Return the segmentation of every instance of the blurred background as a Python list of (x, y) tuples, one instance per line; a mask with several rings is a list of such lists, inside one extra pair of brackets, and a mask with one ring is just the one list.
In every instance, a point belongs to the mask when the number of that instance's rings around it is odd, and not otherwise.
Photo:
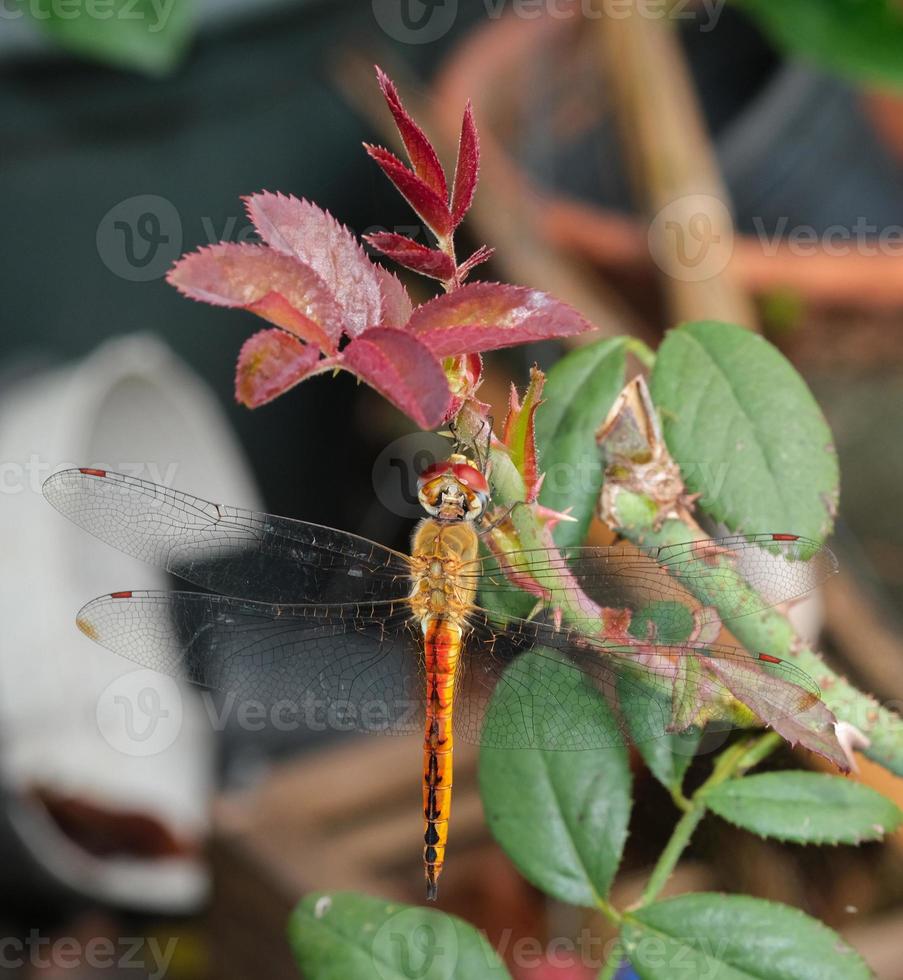
[[(104, 465), (216, 499), (362, 533), (404, 548), (411, 524), (412, 459), (436, 443), (410, 434), (410, 423), (349, 375), (314, 379), (254, 413), (233, 403), (236, 352), (257, 326), (248, 315), (189, 302), (163, 281), (181, 253), (220, 240), (254, 240), (240, 197), (265, 188), (315, 200), (358, 234), (382, 228), (423, 237), (412, 215), (359, 145), (393, 140), (370, 66), (382, 64), (450, 167), (465, 99), (473, 98), (485, 165), (460, 254), (485, 242), (499, 251), (479, 275), (543, 288), (576, 306), (606, 334), (632, 333), (651, 344), (682, 318), (732, 319), (765, 333), (804, 374), (829, 419), (840, 456), (843, 489), (835, 543), (844, 573), (823, 597), (824, 647), (835, 666), (889, 706), (902, 701), (903, 529), (898, 515), (903, 467), (903, 94), (903, 13), (884, 0), (786, 5), (777, 0), (647, 3), (629, 19), (620, 0), (483, 0), (331, 0), (0, 0), (0, 185), (7, 230), (2, 264), (3, 330), (0, 336), (0, 577), (2, 632), (0, 839), (0, 967), (20, 976), (293, 977), (283, 933), (287, 911), (306, 890), (346, 887), (420, 901), (418, 748), (405, 740), (349, 740), (251, 725), (228, 705), (157, 680), (149, 703), (147, 681), (76, 633), (71, 618), (85, 598), (118, 588), (164, 586), (158, 575), (69, 527), (40, 499), (40, 481), (61, 465)], [(670, 887), (744, 891), (797, 905), (844, 933), (883, 978), (903, 977), (903, 837), (856, 849), (802, 850), (763, 841), (713, 821), (705, 825)], [(521, 880), (489, 837), (480, 815), (472, 754), (462, 751), (456, 774), (455, 828), (441, 905), (486, 929), (518, 977), (590, 977), (601, 964), (605, 927), (587, 914), (551, 905)], [(675, 817), (663, 791), (637, 767), (636, 819), (619, 888), (628, 902)], [(525, 380), (531, 363), (552, 364), (564, 348), (550, 343), (491, 357), (483, 393), (502, 413), (507, 378)], [(516, 952), (518, 938), (584, 937), (585, 953), (561, 967)], [(901, 781), (867, 765), (861, 778), (900, 801)], [(674, 219), (691, 214), (684, 234), (670, 234)], [(421, 280), (408, 284), (418, 301), (428, 297)]]

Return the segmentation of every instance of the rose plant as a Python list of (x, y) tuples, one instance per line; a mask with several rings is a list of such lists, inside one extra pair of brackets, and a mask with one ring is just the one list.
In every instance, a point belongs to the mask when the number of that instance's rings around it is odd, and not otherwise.
[[(672, 798), (678, 818), (637, 904), (618, 909), (609, 898), (627, 837), (632, 800), (627, 748), (559, 753), (494, 748), (481, 751), (480, 787), (489, 828), (524, 877), (557, 900), (599, 911), (619, 932), (599, 977), (613, 977), (626, 960), (642, 978), (671, 978), (678, 959), (687, 975), (774, 978), (851, 978), (869, 975), (863, 960), (826, 926), (787, 906), (739, 895), (687, 894), (661, 901), (660, 893), (703, 818), (709, 813), (756, 834), (798, 844), (857, 844), (880, 839), (903, 822), (897, 806), (851, 778), (799, 769), (748, 774), (784, 740), (819, 754), (843, 772), (854, 768), (857, 748), (894, 772), (903, 775), (903, 729), (898, 718), (829, 670), (815, 649), (798, 637), (783, 611), (771, 608), (732, 623), (736, 638), (751, 650), (770, 649), (816, 679), (823, 694), (795, 718), (771, 717), (766, 703), (711, 702), (703, 684), (669, 736), (636, 744), (643, 761)], [(583, 544), (594, 512), (641, 551), (707, 537), (697, 521), (717, 522), (736, 534), (785, 528), (820, 543), (830, 534), (838, 500), (838, 466), (827, 424), (801, 377), (768, 342), (728, 323), (689, 323), (668, 333), (656, 354), (632, 338), (603, 338), (570, 352), (546, 376), (535, 368), (523, 395), (513, 390), (505, 423), (487, 444), (494, 507), (483, 539), (491, 555)], [(406, 111), (392, 82), (377, 68), (377, 79), (410, 162), (376, 146), (365, 149), (431, 231), (430, 246), (387, 231), (366, 236), (369, 245), (400, 265), (441, 283), (441, 294), (416, 307), (398, 277), (368, 257), (352, 233), (311, 202), (264, 191), (245, 200), (261, 244), (219, 243), (181, 258), (168, 281), (191, 299), (249, 311), (271, 324), (250, 336), (237, 357), (236, 398), (253, 409), (317, 375), (346, 370), (376, 390), (422, 429), (451, 425), (459, 441), (476, 448), (493, 426), (479, 395), (484, 353), (515, 344), (580, 335), (593, 328), (576, 310), (540, 291), (510, 284), (467, 281), (492, 250), (484, 246), (459, 262), (454, 237), (473, 199), (479, 168), (479, 140), (470, 105), (465, 108), (454, 175), (450, 183), (429, 138)], [(486, 978), (508, 976), (499, 958), (475, 929), (439, 911), (407, 907), (350, 892), (305, 897), (292, 917), (288, 933), (300, 967), (307, 978), (399, 977)], [(745, 734), (722, 750), (688, 793), (684, 782), (707, 721), (769, 725), (770, 733)], [(582, 716), (551, 719), (552, 707), (536, 708), (533, 725), (612, 726), (616, 710), (631, 724), (635, 707), (627, 696), (616, 706), (585, 692), (567, 708)], [(521, 565), (500, 570), (523, 591), (518, 608), (495, 608), (497, 616), (528, 615), (538, 596), (527, 556)], [(599, 609), (599, 636), (623, 637), (630, 624), (623, 611)], [(727, 470), (714, 485), (699, 460), (723, 460)], [(625, 385), (628, 353), (649, 373)], [(695, 589), (692, 561), (677, 574), (687, 589)], [(735, 591), (751, 589), (737, 569)], [(582, 479), (550, 479), (580, 469)], [(703, 551), (698, 563), (725, 561)]]

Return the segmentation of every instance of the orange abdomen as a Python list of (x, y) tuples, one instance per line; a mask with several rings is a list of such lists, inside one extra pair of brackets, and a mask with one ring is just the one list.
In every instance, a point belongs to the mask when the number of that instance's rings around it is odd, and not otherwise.
[(427, 897), (434, 901), (437, 895), (437, 881), (443, 865), (447, 840), (452, 788), (453, 761), (453, 703), (456, 672), (462, 645), (462, 631), (459, 625), (444, 619), (431, 617), (425, 623), (424, 636), (425, 667), (427, 690), (424, 748), (423, 794), (425, 826), (424, 862), (427, 884)]
[(456, 679), (469, 612), (475, 599), (476, 585), (472, 575), (462, 575), (461, 571), (478, 556), (479, 540), (471, 522), (443, 522), (427, 519), (417, 526), (412, 543), (412, 557), (415, 570), (410, 598), (411, 612), (423, 629), (426, 691), (426, 717), (424, 739), (423, 793), (425, 827), (423, 851), (428, 898), (435, 900), (447, 842), (452, 790), (453, 706)]

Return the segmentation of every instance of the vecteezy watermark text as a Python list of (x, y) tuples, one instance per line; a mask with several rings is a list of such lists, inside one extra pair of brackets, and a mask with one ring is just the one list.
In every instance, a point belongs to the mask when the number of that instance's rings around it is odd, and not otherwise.
[(764, 254), (770, 256), (777, 255), (782, 245), (794, 255), (811, 255), (846, 256), (850, 255), (873, 256), (880, 255), (903, 256), (903, 224), (879, 226), (860, 215), (849, 225), (838, 223), (827, 226), (820, 231), (811, 225), (801, 224), (791, 225), (788, 216), (779, 217), (770, 232), (761, 216), (754, 216), (752, 223)]
[[(544, 17), (554, 20), (569, 20), (579, 18), (596, 21), (603, 18), (620, 19), (635, 16), (653, 20), (697, 21), (701, 32), (709, 32), (715, 28), (727, 0), (482, 0), (483, 13), (490, 20), (497, 20), (504, 16), (510, 16), (523, 20), (535, 20)], [(394, 40), (410, 44), (423, 44), (437, 41), (450, 31), (455, 24), (458, 12), (458, 0), (370, 0), (374, 18), (381, 29)]]
[(121, 461), (108, 465), (94, 461), (66, 463), (50, 462), (34, 452), (28, 458), (13, 460), (0, 460), (0, 496), (14, 496), (25, 492), (40, 493), (44, 482), (53, 472), (88, 465), (94, 468), (106, 470), (141, 479), (168, 487), (174, 484), (179, 463), (174, 461), (164, 463), (157, 461)]
[[(390, 442), (375, 459), (371, 477), (375, 496), (388, 511), (397, 516), (413, 520), (422, 517), (424, 512), (417, 496), (417, 478), (426, 468), (447, 457), (451, 449), (451, 442), (436, 433), (421, 432), (408, 434)], [(554, 462), (546, 466), (543, 487), (545, 492), (554, 494), (556, 500), (569, 500), (598, 495), (602, 482), (603, 464), (600, 453), (590, 451), (571, 460)], [(704, 501), (718, 498), (729, 473), (731, 465), (723, 460), (685, 461), (682, 465), (684, 480), (692, 491), (701, 494)]]
[(150, 980), (161, 980), (166, 975), (178, 943), (178, 938), (171, 938), (164, 944), (154, 937), (93, 937), (84, 941), (74, 937), (59, 937), (52, 939), (33, 928), (26, 936), (0, 937), (0, 970), (18, 970), (29, 967), (39, 970), (75, 970), (86, 967), (93, 969), (122, 969), (139, 970)]
[(166, 27), (177, 0), (0, 0), (0, 20), (13, 20), (28, 15), (37, 21), (71, 21), (83, 17), (90, 20), (101, 21), (115, 20), (120, 21), (146, 22), (148, 33), (153, 34), (163, 31)]
[[(652, 259), (667, 276), (685, 282), (697, 282), (712, 279), (725, 270), (733, 257), (736, 241), (731, 214), (725, 203), (716, 196), (705, 194), (690, 194), (677, 197), (660, 209), (652, 218), (648, 227), (648, 247)], [(752, 233), (745, 236), (748, 241), (755, 242), (765, 257), (791, 256), (796, 257), (903, 256), (903, 224), (880, 225), (861, 215), (849, 223), (833, 223), (820, 229), (811, 224), (795, 223), (786, 215), (767, 221), (759, 214), (751, 217)]]
[[(629, 955), (631, 963), (657, 971), (657, 975), (698, 980), (716, 977), (721, 969), (720, 959), (735, 939), (730, 936), (715, 937), (690, 935), (672, 939), (656, 936), (641, 936), (626, 951), (620, 938), (603, 938), (585, 927), (575, 935), (554, 937), (545, 941), (533, 936), (518, 935), (507, 927), (498, 938), (493, 949), (488, 940), (483, 946), (487, 969), (493, 968), (498, 956), (521, 971), (531, 971), (544, 968), (555, 970), (597, 973), (614, 957), (622, 959)], [(389, 917), (373, 935), (370, 946), (376, 975), (386, 980), (395, 976), (388, 964), (400, 963), (407, 977), (450, 977), (458, 974), (460, 952), (457, 934), (447, 921), (424, 922), (417, 909), (406, 908)], [(694, 952), (705, 954), (710, 967), (700, 970), (700, 958)], [(473, 970), (473, 948), (468, 953)]]
[[(182, 252), (183, 238), (183, 223), (178, 209), (168, 198), (153, 194), (140, 194), (119, 201), (108, 210), (98, 224), (96, 235), (96, 246), (99, 257), (106, 267), (118, 277), (133, 282), (147, 282), (162, 278)], [(231, 215), (224, 219), (220, 228), (211, 216), (200, 216), (201, 240), (208, 245), (227, 240), (234, 243), (258, 243), (261, 239), (247, 218)]]
[[(212, 730), (220, 732), (232, 726), (251, 733), (272, 730), (285, 733), (301, 730), (313, 732), (353, 732), (384, 733), (388, 731), (417, 733), (421, 730), (422, 699), (418, 697), (364, 698), (317, 697), (312, 691), (293, 692), (287, 684), (284, 698), (238, 698), (226, 682), (219, 686), (228, 692), (218, 698), (208, 691), (202, 692), (200, 698), (202, 709)], [(118, 675), (99, 694), (95, 714), (96, 724), (102, 737), (115, 750), (133, 757), (152, 756), (168, 749), (180, 735), (184, 717), (182, 693), (173, 677), (148, 669), (140, 669)], [(235, 679), (236, 686), (253, 687), (256, 679), (252, 677)]]
[[(292, 691), (287, 683), (284, 698), (240, 698), (231, 690), (218, 698), (208, 691), (201, 692), (200, 705), (212, 730), (220, 732), (231, 726), (250, 733), (272, 730), (283, 733), (299, 731), (321, 732), (420, 733), (422, 726), (423, 697), (416, 695), (381, 698), (317, 696), (313, 691)], [(170, 747), (178, 739), (184, 720), (182, 689), (172, 677), (145, 668), (124, 673), (109, 683), (99, 695), (95, 714), (99, 732), (113, 749), (134, 757), (154, 755)], [(690, 729), (685, 742), (673, 738), (672, 750), (678, 753), (707, 754), (718, 748), (732, 729), (731, 723), (710, 722), (702, 745)], [(649, 739), (667, 734), (667, 722), (657, 701), (648, 702)], [(861, 719), (850, 719), (859, 727), (868, 729), (879, 706), (869, 704)], [(235, 680), (235, 687), (254, 687), (254, 676)], [(881, 707), (900, 712), (900, 702), (889, 702)]]

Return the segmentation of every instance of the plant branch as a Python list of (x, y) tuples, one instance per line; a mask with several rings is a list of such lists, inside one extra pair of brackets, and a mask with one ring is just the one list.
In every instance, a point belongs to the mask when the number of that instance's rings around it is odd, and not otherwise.
[[(665, 444), (656, 411), (643, 378), (636, 378), (625, 388), (596, 437), (606, 467), (605, 480), (599, 506), (599, 517), (611, 528), (647, 554), (655, 555), (657, 549), (709, 538), (688, 510), (691, 504), (677, 466)], [(670, 574), (705, 606), (715, 607), (738, 641), (751, 652), (765, 651), (800, 668), (820, 685), (821, 700), (836, 719), (867, 735), (872, 742), (865, 754), (894, 772), (903, 775), (903, 720), (826, 667), (817, 651), (798, 636), (787, 616), (776, 607), (762, 608), (762, 599), (734, 564), (708, 554), (701, 554), (669, 569)], [(801, 711), (793, 725), (788, 717), (786, 728), (769, 719), (792, 743), (800, 740), (840, 766), (851, 765), (851, 745), (842, 743), (830, 717)], [(719, 589), (711, 588), (711, 561), (719, 561)], [(745, 606), (759, 611), (737, 617), (736, 610)], [(843, 737), (856, 734), (847, 727)], [(730, 606), (725, 608), (725, 596), (730, 596)]]
[[(494, 268), (501, 278), (548, 291), (580, 310), (602, 335), (635, 334), (643, 330), (643, 325), (614, 290), (605, 291), (591, 268), (582, 266), (545, 243), (540, 232), (543, 203), (535, 193), (512, 174), (489, 148), (494, 143), (489, 132), (482, 133), (481, 178), (482, 193), (478, 193), (466, 221), (474, 237), (495, 242)], [(414, 116), (436, 123), (437, 148), (442, 156), (452, 160), (460, 126), (459, 108), (465, 99), (458, 97), (454, 80), (444, 74), (430, 98), (418, 98), (416, 83), (388, 51), (380, 60), (392, 64), (392, 72)], [(338, 61), (334, 77), (341, 93), (383, 136), (388, 144), (400, 150), (400, 140), (369, 80), (372, 76), (372, 52), (366, 56), (347, 50)], [(479, 88), (469, 76), (466, 83), (467, 94)], [(476, 105), (479, 120), (483, 114), (480, 105)]]
[[(863, 753), (896, 774), (903, 775), (903, 721), (871, 696), (859, 691), (845, 679), (828, 668), (815, 648), (798, 636), (788, 618), (774, 607), (730, 620), (730, 630), (748, 650), (766, 650), (795, 664), (818, 683), (823, 701), (839, 720), (849, 723), (867, 735), (872, 743)], [(656, 508), (648, 498), (625, 491), (618, 495), (613, 524), (619, 532), (647, 553), (658, 547), (706, 538), (705, 532), (688, 516), (664, 520), (657, 528), (655, 522)], [(702, 602), (718, 607), (718, 596), (700, 592), (698, 576), (702, 563), (689, 561), (676, 572), (676, 578)], [(755, 593), (738, 572), (730, 585), (736, 596), (748, 591), (751, 601), (756, 599)]]
[(732, 745), (719, 755), (708, 778), (691, 797), (688, 808), (676, 825), (669, 840), (656, 863), (639, 900), (632, 908), (641, 908), (651, 903), (659, 894), (666, 884), (699, 824), (707, 812), (705, 797), (707, 791), (723, 782), (743, 775), (748, 769), (757, 764), (780, 745), (782, 739), (774, 733), (768, 733), (751, 742), (745, 740)]
[(691, 808), (691, 802), (684, 794), (681, 786), (675, 786), (671, 788), (670, 793), (672, 800), (677, 808), (685, 812)]
[(697, 827), (706, 813), (706, 806), (700, 802), (694, 802), (689, 810), (685, 812), (676, 825), (668, 842), (658, 859), (636, 906), (638, 908), (647, 905), (655, 899), (669, 879)]
[(596, 980), (611, 980), (615, 977), (623, 959), (623, 954), (619, 943), (616, 943), (605, 962), (598, 975)]
[[(733, 262), (703, 280), (689, 275), (680, 255), (681, 244), (692, 240), (692, 223), (703, 224), (710, 234), (703, 248), (732, 241), (730, 203), (677, 37), (665, 24), (636, 13), (625, 18), (601, 18), (598, 26), (605, 63), (637, 190), (651, 216), (667, 210), (671, 232), (656, 240), (665, 273), (661, 280), (674, 320), (717, 319), (757, 329), (757, 321), (745, 291), (735, 280)], [(903, 724), (897, 716), (826, 668), (817, 652), (797, 638), (785, 617), (773, 612), (740, 620), (732, 631), (749, 648), (769, 649), (775, 639), (780, 645), (774, 651), (790, 657), (819, 682), (825, 702), (837, 717), (867, 734), (872, 743), (865, 755), (903, 776)], [(841, 600), (828, 602), (827, 625), (851, 660), (860, 649), (878, 645), (894, 654), (899, 646), (854, 582), (846, 583)], [(633, 543), (650, 542), (655, 529), (641, 525), (634, 530)], [(692, 522), (678, 532), (686, 541), (696, 526)], [(646, 66), (653, 63), (659, 68), (652, 84)]]
[(596, 908), (603, 916), (608, 921), (614, 925), (620, 925), (623, 918), (621, 912), (606, 899), (599, 895), (595, 895), (594, 898)]
[(655, 352), (644, 342), (638, 338), (634, 337), (628, 337), (625, 341), (625, 345), (628, 352), (634, 355), (636, 358), (647, 371), (651, 371), (655, 362)]

